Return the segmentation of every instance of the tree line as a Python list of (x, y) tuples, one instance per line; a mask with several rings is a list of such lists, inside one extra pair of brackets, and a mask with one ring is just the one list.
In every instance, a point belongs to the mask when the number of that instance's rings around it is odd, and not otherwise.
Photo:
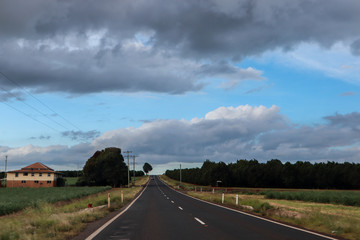
[[(322, 163), (312, 163), (299, 161), (295, 163), (286, 162), (284, 165), (280, 160), (274, 159), (262, 164), (256, 160), (239, 160), (235, 163), (213, 162), (206, 159), (201, 168), (181, 169), (182, 181), (201, 185), (205, 185), (231, 187), (253, 187), (276, 188), (294, 188), (317, 189), (360, 189), (360, 164), (350, 163), (347, 162), (343, 163), (332, 162)], [(180, 168), (173, 170), (167, 170), (165, 174), (169, 177), (174, 179), (179, 180), (180, 176)]]

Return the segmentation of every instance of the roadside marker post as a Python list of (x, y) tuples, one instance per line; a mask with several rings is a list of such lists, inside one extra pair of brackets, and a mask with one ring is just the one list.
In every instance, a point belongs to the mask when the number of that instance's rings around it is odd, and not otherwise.
[(222, 205), (224, 202), (224, 193), (222, 193)]
[(236, 196), (236, 205), (238, 205), (238, 193)]
[(108, 208), (110, 208), (110, 193), (108, 193)]
[(214, 195), (214, 189), (213, 187), (212, 192)]
[(121, 191), (121, 202), (123, 203), (124, 202), (124, 198), (123, 191)]

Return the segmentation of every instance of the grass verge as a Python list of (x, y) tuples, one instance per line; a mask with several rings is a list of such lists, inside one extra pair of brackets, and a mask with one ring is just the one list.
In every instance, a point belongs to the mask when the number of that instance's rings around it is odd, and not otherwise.
[[(131, 188), (121, 188), (111, 189), (103, 192), (78, 199), (65, 202), (59, 202), (54, 204), (48, 203), (40, 203), (35, 206), (27, 207), (23, 211), (13, 214), (0, 217), (0, 240), (16, 240), (18, 239), (33, 240), (53, 239), (57, 240), (68, 239), (80, 233), (85, 228), (86, 224), (95, 220), (102, 218), (110, 212), (121, 208), (132, 200), (135, 196), (142, 188), (141, 186), (147, 182), (148, 177), (143, 177), (136, 182), (136, 186)], [(109, 192), (111, 195), (111, 207), (98, 207), (107, 204), (107, 197)], [(95, 208), (87, 209), (88, 204), (91, 204)], [(121, 192), (123, 192), (124, 202), (121, 202)]]
[[(260, 215), (282, 222), (299, 226), (311, 230), (343, 238), (350, 239), (360, 240), (360, 207), (354, 206), (349, 206), (333, 204), (309, 202), (295, 200), (277, 199), (266, 199), (264, 195), (260, 195), (238, 194), (238, 205), (235, 204), (236, 194), (230, 193), (225, 193), (224, 205), (236, 209)], [(192, 191), (186, 191), (188, 195), (207, 201), (219, 204), (222, 204), (222, 193), (203, 192), (190, 190)], [(178, 188), (179, 182), (164, 176), (160, 176), (161, 179), (173, 187)], [(186, 184), (187, 186), (183, 189), (194, 189), (194, 186), (189, 186), (192, 184)], [(252, 209), (248, 207), (249, 205)]]

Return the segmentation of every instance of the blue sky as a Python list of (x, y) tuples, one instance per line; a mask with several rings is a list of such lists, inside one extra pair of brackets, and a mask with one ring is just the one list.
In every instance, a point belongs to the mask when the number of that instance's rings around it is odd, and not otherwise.
[(26, 5), (26, 13), (16, 8), (16, 4), (0, 0), (0, 72), (4, 74), (0, 78), (0, 164), (8, 156), (10, 170), (38, 161), (58, 169), (79, 169), (93, 153), (106, 147), (119, 147), (124, 150), (133, 150), (139, 157), (138, 169), (145, 162), (152, 163), (155, 174), (176, 167), (181, 163), (186, 167), (200, 166), (206, 158), (215, 161), (233, 162), (242, 158), (266, 161), (276, 157), (284, 161), (340, 161), (358, 162), (360, 157), (360, 31), (358, 27), (360, 4), (356, 1), (329, 1), (325, 7), (318, 1), (294, 1), (290, 4), (286, 1), (185, 1), (181, 2), (139, 1), (135, 7), (131, 1), (110, 1), (108, 5), (100, 5), (95, 1), (89, 1), (84, 9), (84, 1), (70, 2), (40, 1), (16, 1)]

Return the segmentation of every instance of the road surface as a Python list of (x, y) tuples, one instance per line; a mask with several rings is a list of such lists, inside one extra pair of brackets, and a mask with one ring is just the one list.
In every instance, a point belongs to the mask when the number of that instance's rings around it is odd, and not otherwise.
[(160, 240), (185, 239), (270, 239), (282, 240), (281, 239), (317, 240), (324, 239), (331, 239), (324, 236), (317, 235), (304, 231), (281, 225), (241, 213), (196, 200), (173, 190), (163, 183), (156, 175), (149, 183), (143, 193), (133, 205), (124, 213), (110, 224), (93, 238), (97, 240), (112, 239), (129, 239), (133, 240), (154, 239)]

